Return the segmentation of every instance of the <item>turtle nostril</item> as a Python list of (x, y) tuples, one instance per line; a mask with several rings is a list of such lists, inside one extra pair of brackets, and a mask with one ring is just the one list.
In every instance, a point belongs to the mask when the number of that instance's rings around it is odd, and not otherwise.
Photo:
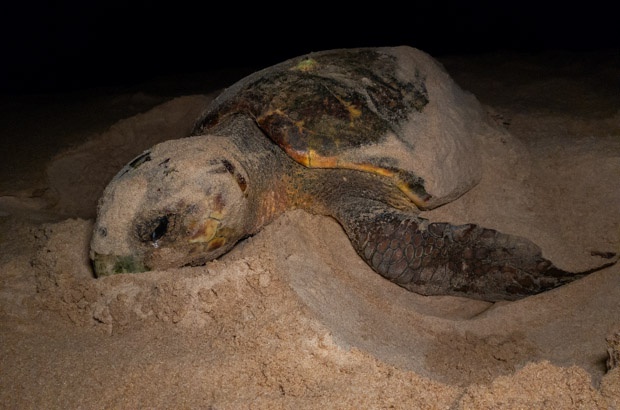
[(158, 223), (156, 227), (151, 234), (151, 240), (152, 242), (156, 242), (167, 233), (168, 225), (169, 221), (167, 216), (162, 216), (164, 217), (159, 218)]
[(99, 227), (97, 231), (98, 235), (105, 238), (107, 235), (107, 229), (104, 227)]

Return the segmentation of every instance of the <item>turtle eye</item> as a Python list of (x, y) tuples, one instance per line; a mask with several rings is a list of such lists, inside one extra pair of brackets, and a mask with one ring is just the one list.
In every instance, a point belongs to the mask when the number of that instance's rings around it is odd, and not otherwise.
[(167, 231), (169, 221), (167, 216), (160, 217), (157, 225), (151, 234), (151, 242), (155, 242), (165, 235)]
[(155, 245), (159, 239), (160, 239), (167, 233), (170, 224), (170, 220), (168, 215), (164, 215), (140, 224), (137, 227), (137, 235), (140, 241), (145, 242), (151, 242)]

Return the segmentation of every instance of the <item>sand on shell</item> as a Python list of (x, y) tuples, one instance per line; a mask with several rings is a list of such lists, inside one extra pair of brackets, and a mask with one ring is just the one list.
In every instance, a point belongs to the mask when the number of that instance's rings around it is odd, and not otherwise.
[[(36, 162), (2, 178), (0, 201), (0, 406), (11, 408), (333, 408), (620, 408), (620, 370), (605, 367), (609, 356), (607, 338), (620, 327), (620, 265), (612, 266), (562, 288), (516, 302), (495, 304), (452, 297), (421, 297), (381, 279), (358, 257), (335, 220), (298, 211), (288, 212), (225, 256), (204, 266), (94, 280), (87, 256), (96, 200), (110, 176), (132, 157), (154, 143), (187, 133), (196, 114), (215, 94), (167, 98), (137, 92), (115, 97), (127, 110), (127, 119), (93, 119), (91, 126), (56, 123), (54, 118), (43, 119)], [(620, 252), (620, 118), (619, 67), (616, 55), (548, 55), (539, 57), (496, 55), (442, 60), (456, 82), (479, 97), (495, 126), (484, 137), (482, 183), (458, 200), (428, 214), (452, 222), (474, 222), (534, 239), (548, 257), (565, 269), (588, 269), (604, 260), (591, 252)], [(20, 138), (26, 126), (16, 124), (2, 128), (15, 138), (14, 156), (20, 153), (19, 141), (31, 144), (36, 138)], [(82, 108), (97, 113), (111, 101), (98, 97)], [(54, 137), (61, 139), (46, 149), (43, 140)]]

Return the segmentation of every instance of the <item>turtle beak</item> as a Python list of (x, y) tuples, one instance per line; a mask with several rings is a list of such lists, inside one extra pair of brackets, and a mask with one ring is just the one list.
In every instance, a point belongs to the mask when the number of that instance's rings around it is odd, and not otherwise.
[(122, 273), (134, 273), (143, 272), (149, 270), (144, 264), (143, 260), (140, 258), (132, 255), (122, 256), (101, 254), (94, 252), (91, 257), (95, 273), (95, 276), (99, 278), (105, 276)]

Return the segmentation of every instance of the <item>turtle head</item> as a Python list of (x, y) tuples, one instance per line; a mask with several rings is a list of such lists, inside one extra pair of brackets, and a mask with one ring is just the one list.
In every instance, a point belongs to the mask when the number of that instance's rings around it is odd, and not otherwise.
[(250, 233), (248, 227), (252, 224), (247, 195), (247, 175), (241, 165), (233, 158), (235, 148), (222, 137), (191, 137), (162, 143), (143, 153), (128, 164), (112, 179), (99, 202), (98, 214), (93, 233), (90, 255), (93, 261), (96, 277), (119, 273), (136, 272), (202, 264), (227, 252), (239, 240)]

